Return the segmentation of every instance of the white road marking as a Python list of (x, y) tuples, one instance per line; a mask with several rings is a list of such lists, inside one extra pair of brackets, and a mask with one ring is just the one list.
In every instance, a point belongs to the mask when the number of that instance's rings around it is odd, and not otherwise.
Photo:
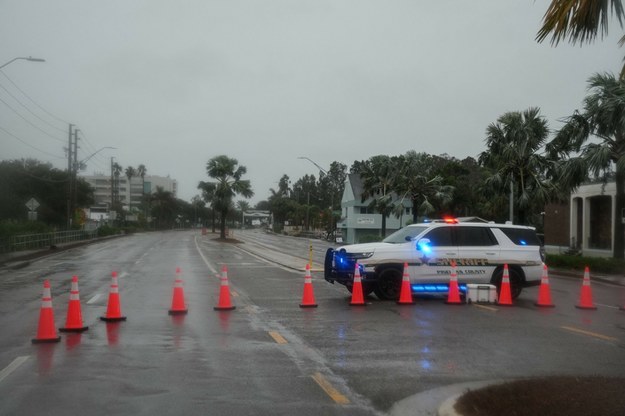
[(99, 299), (101, 295), (99, 294), (97, 294), (95, 295), (85, 303), (90, 304), (91, 304), (95, 302)]
[(201, 251), (200, 247), (198, 245), (197, 236), (195, 239), (195, 243), (196, 249), (200, 255), (207, 267), (208, 267), (209, 271), (216, 274), (217, 272), (217, 270), (212, 265), (206, 258)]
[(0, 382), (14, 371), (30, 357), (28, 356), (20, 356), (15, 359), (5, 368), (1, 371), (0, 372)]

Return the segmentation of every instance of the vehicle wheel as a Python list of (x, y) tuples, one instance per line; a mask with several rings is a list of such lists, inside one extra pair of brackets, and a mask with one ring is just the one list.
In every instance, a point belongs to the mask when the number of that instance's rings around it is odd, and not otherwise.
[(378, 278), (378, 283), (375, 288), (374, 291), (377, 297), (383, 300), (395, 300), (399, 299), (402, 280), (402, 271), (394, 268), (388, 268), (381, 271)]
[[(509, 275), (511, 295), (512, 298), (515, 299), (521, 294), (523, 286), (523, 279), (520, 273), (514, 268), (509, 268)], [(503, 268), (498, 268), (495, 272), (491, 280), (491, 284), (494, 284), (497, 288), (497, 294), (499, 294), (501, 287), (501, 282), (503, 275)]]

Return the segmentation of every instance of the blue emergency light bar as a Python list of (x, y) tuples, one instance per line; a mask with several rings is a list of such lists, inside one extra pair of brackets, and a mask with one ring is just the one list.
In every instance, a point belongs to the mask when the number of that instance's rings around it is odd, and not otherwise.
[[(449, 284), (412, 284), (411, 287), (413, 293), (448, 293), (449, 289)], [(466, 293), (467, 289), (465, 284), (460, 284), (459, 287), (460, 292)]]

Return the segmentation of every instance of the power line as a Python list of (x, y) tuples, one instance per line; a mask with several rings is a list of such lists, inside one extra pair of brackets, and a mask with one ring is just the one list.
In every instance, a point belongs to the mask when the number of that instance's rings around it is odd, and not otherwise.
[(60, 157), (57, 155), (55, 155), (40, 149), (28, 143), (24, 140), (17, 136), (0, 126), (0, 130), (19, 141), (35, 150), (39, 151), (40, 152), (49, 156), (51, 156), (57, 159), (64, 159), (64, 157)]
[(1, 88), (28, 112), (41, 121), (54, 129), (60, 131), (65, 132), (65, 130), (55, 126), (42, 118), (31, 110), (16, 97), (8, 90), (3, 86), (0, 83), (0, 88)]
[(0, 101), (3, 103), (17, 115), (30, 125), (41, 132), (53, 139), (63, 143), (67, 142), (63, 139), (61, 139), (50, 134), (44, 130), (37, 126), (29, 120), (27, 119), (18, 112), (5, 101), (1, 98), (0, 97)]
[(61, 122), (64, 124), (70, 124), (70, 123), (56, 116), (48, 111), (37, 103), (16, 84), (2, 71), (0, 69), (0, 73), (21, 93), (32, 103), (41, 110), (48, 115), (56, 120)]

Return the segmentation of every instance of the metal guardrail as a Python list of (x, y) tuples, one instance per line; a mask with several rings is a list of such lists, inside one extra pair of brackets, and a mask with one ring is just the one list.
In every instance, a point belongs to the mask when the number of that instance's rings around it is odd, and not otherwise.
[(93, 239), (97, 237), (97, 230), (91, 230), (87, 231), (79, 230), (67, 231), (37, 234), (19, 235), (0, 240), (0, 253), (37, 249), (48, 247), (52, 247), (58, 244), (61, 244)]

